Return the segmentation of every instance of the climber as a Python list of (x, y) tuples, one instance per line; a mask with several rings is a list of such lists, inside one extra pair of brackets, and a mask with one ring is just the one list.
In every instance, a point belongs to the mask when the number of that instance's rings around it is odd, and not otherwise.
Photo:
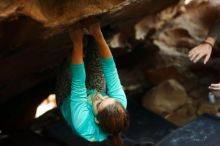
[[(220, 33), (220, 19), (218, 19), (214, 24), (209, 31), (207, 38), (202, 43), (190, 50), (188, 55), (191, 61), (193, 61), (195, 63), (202, 58), (204, 58), (204, 62), (202, 63), (206, 64), (210, 57), (212, 52), (212, 50), (216, 41), (217, 40)], [(216, 90), (220, 90), (220, 83), (215, 83), (217, 84), (211, 84), (209, 87), (209, 89)]]
[[(61, 111), (63, 117), (67, 123), (72, 129), (73, 133), (91, 142), (100, 142), (108, 139), (112, 145), (117, 146), (121, 146), (123, 143), (121, 135), (128, 125), (128, 118), (126, 109), (127, 105), (127, 100), (121, 84), (119, 78), (112, 54), (104, 38), (98, 23), (94, 23), (87, 28), (88, 33), (94, 38), (98, 47), (97, 51), (100, 58), (99, 62), (100, 64), (100, 69), (96, 65), (92, 68), (94, 73), (89, 73), (95, 76), (89, 78), (90, 82), (86, 77), (86, 71), (84, 65), (84, 61), (87, 57), (85, 54), (85, 58), (83, 61), (83, 39), (84, 33), (82, 28), (74, 29), (73, 28), (69, 30), (70, 36), (73, 43), (70, 71), (71, 71), (71, 88), (70, 95), (64, 98), (62, 102), (59, 107)], [(104, 73), (104, 78), (106, 81), (107, 91), (106, 93), (102, 90), (103, 83), (102, 79), (96, 79), (101, 78), (100, 71)], [(92, 62), (95, 62), (99, 59), (94, 58), (88, 61)], [(95, 48), (86, 48), (90, 51)], [(90, 83), (85, 83), (88, 81)]]

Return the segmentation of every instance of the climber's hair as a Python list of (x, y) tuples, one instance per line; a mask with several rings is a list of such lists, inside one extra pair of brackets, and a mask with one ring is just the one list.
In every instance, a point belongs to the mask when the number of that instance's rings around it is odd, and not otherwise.
[(107, 106), (100, 111), (98, 113), (96, 117), (99, 122), (99, 126), (101, 127), (103, 131), (109, 134), (109, 135), (108, 139), (113, 146), (121, 146), (123, 145), (123, 141), (121, 137), (122, 132), (128, 127), (128, 115), (126, 110), (122, 105), (122, 104), (116, 101), (114, 104), (111, 104)]

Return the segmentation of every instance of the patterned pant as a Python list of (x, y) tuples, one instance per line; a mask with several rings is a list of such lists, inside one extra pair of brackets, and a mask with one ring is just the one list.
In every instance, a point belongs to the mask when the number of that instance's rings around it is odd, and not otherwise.
[[(87, 37), (86, 40), (88, 42), (84, 42), (87, 44), (84, 50), (85, 59), (84, 59), (86, 74), (86, 88), (89, 89), (95, 89), (99, 92), (105, 92), (106, 88), (106, 84), (102, 70), (100, 61), (100, 57), (98, 55), (97, 46), (94, 39), (90, 37)], [(70, 94), (71, 76), (70, 70), (71, 56), (68, 56), (63, 63), (63, 64), (57, 78), (56, 89), (56, 100), (58, 107), (61, 105), (63, 100)]]

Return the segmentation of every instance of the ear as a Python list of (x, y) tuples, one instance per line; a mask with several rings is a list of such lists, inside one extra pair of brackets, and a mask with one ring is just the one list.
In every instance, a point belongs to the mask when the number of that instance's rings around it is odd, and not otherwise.
[(99, 124), (99, 120), (98, 122), (97, 118), (95, 118), (95, 122), (98, 124)]

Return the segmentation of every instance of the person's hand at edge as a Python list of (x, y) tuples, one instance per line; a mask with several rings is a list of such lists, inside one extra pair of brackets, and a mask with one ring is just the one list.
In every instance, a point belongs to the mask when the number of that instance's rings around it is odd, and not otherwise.
[(209, 89), (214, 90), (220, 90), (220, 83), (215, 83), (217, 84), (211, 84), (209, 87)]
[(206, 64), (208, 61), (211, 55), (213, 46), (214, 46), (215, 40), (213, 38), (209, 37), (203, 42), (203, 43), (197, 46), (190, 50), (188, 56), (192, 62), (193, 61), (195, 63), (202, 58), (205, 57), (204, 62), (202, 63)]

